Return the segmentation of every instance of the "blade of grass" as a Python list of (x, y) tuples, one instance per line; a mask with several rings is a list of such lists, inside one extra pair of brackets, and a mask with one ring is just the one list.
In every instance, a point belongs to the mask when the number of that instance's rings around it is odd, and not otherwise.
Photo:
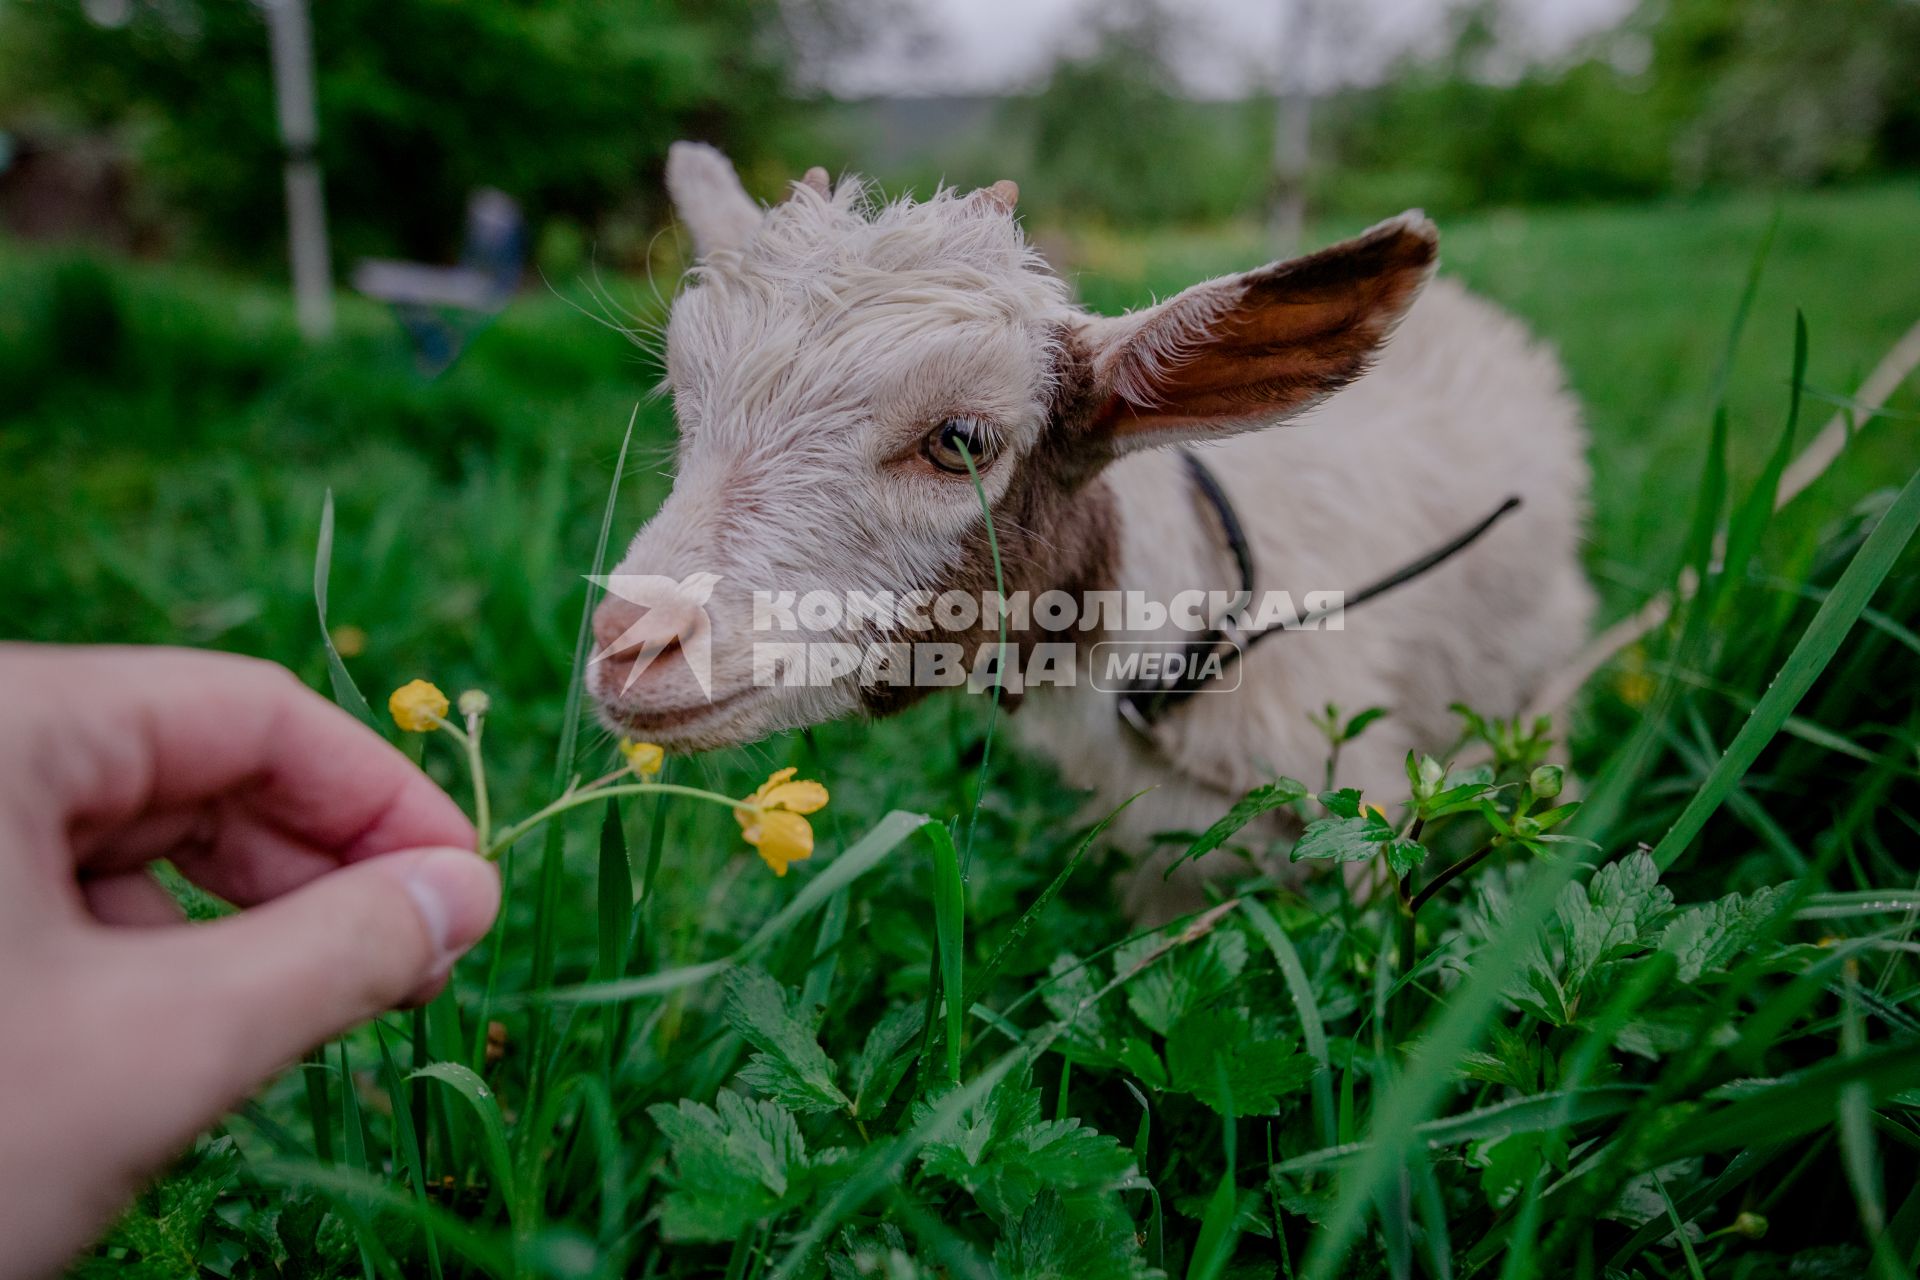
[[(1187, 1280), (1219, 1280), (1231, 1258), (1237, 1238), (1238, 1196), (1234, 1123), (1230, 1102), (1223, 1120), (1224, 1169), (1206, 1204), (1186, 1274)], [(1219, 1073), (1222, 1096), (1227, 1096), (1223, 1067)]]
[(633, 890), (631, 868), (617, 797), (609, 797), (606, 803), (600, 835), (597, 887), (598, 957), (595, 977), (607, 982), (618, 978), (625, 970), (627, 949), (631, 935)]
[(1658, 1172), (1654, 1171), (1651, 1175), (1654, 1184), (1666, 1209), (1692, 1280), (1705, 1280), (1698, 1258), (1686, 1233), (1679, 1211)]
[(1318, 1003), (1296, 948), (1271, 909), (1257, 902), (1249, 905), (1247, 917), (1274, 956), (1285, 980), (1301, 1021), (1304, 1045), (1319, 1067), (1311, 1082), (1312, 1108), (1316, 1128), (1323, 1146), (1335, 1146), (1338, 1140), (1337, 1120), (1333, 1103), (1330, 1049)]
[(932, 821), (924, 815), (895, 810), (802, 887), (801, 891), (731, 955), (701, 964), (613, 982), (527, 992), (514, 1003), (595, 1004), (657, 995), (709, 980), (764, 950), (852, 881), (876, 867), (905, 840)]
[(1671, 867), (1737, 784), (1823, 671), (1920, 525), (1920, 473), (1914, 474), (1847, 567), (1761, 699), (1709, 775), (1653, 851), (1652, 858), (1663, 871)]
[(963, 1000), (964, 897), (959, 856), (946, 826), (929, 820), (918, 829), (932, 849), (936, 931), (940, 974), (946, 1010), (945, 1026), (947, 1079), (959, 1081), (963, 1019), (968, 1003)]
[(320, 632), (334, 700), (368, 726), (378, 728), (371, 708), (349, 673), (332, 639), (327, 619), (329, 579), (335, 527), (333, 495), (329, 487), (324, 496), (315, 556), (313, 586)]
[[(613, 518), (639, 409), (636, 401), (623, 436), (603, 510), (577, 628), (550, 793), (559, 794), (571, 783), (576, 762), (578, 733), (584, 697), (584, 672), (592, 639), (591, 622), (598, 595), (593, 579), (603, 574)], [(548, 824), (537, 874), (530, 986), (536, 991), (552, 985), (557, 962), (559, 904), (564, 870), (565, 822), (556, 820)], [(553, 1034), (553, 1021), (547, 1013), (533, 1015), (527, 1099), (530, 1106), (536, 1105), (543, 1091), (549, 1062), (549, 1042)], [(499, 918), (504, 922), (508, 913), (504, 899)], [(494, 975), (490, 972), (488, 990), (492, 994)], [(511, 868), (503, 866), (503, 879)]]
[(331, 1106), (325, 1046), (313, 1051), (304, 1062), (302, 1070), (305, 1101), (312, 1136), (315, 1157), (323, 1164), (332, 1164), (334, 1159)]
[(1850, 1088), (1857, 1088), (1872, 1103), (1920, 1084), (1920, 1059), (1909, 1046), (1890, 1044), (1849, 1057), (1829, 1058), (1809, 1068), (1782, 1076), (1762, 1088), (1725, 1105), (1691, 1114), (1666, 1133), (1644, 1158), (1651, 1167), (1713, 1151), (1781, 1142), (1826, 1127)]
[(1747, 569), (1776, 508), (1781, 478), (1791, 460), (1801, 409), (1807, 359), (1808, 336), (1804, 314), (1796, 311), (1793, 356), (1788, 413), (1784, 429), (1761, 475), (1730, 521), (1721, 563), (1721, 574), (1736, 589), (1745, 585)]
[(479, 1076), (462, 1064), (439, 1061), (413, 1073), (407, 1078), (437, 1081), (452, 1090), (467, 1103), (471, 1112), (480, 1122), (483, 1135), (485, 1164), (506, 1207), (509, 1219), (521, 1231), (527, 1226), (519, 1212), (520, 1207), (514, 1170), (509, 1153), (505, 1120), (494, 1092)]
[(509, 1277), (514, 1271), (511, 1254), (490, 1238), (451, 1213), (420, 1201), (361, 1170), (286, 1160), (251, 1161), (249, 1170), (265, 1185), (311, 1189), (326, 1196), (352, 1216), (369, 1207), (418, 1224), (425, 1230), (429, 1224), (437, 1237), (471, 1263), (497, 1277)]
[[(377, 1021), (374, 1028), (382, 1062), (383, 1082), (389, 1098), (393, 1115), (395, 1144), (400, 1161), (413, 1188), (416, 1200), (424, 1208), (428, 1203), (428, 1178), (423, 1149), (412, 1118), (411, 1090), (400, 1074), (383, 1027)], [(436, 1233), (431, 1223), (426, 1221), (423, 1226), (430, 1275), (436, 1280), (442, 1280), (443, 1272)]]
[(1142, 791), (1127, 799), (1091, 829), (1062, 868), (1015, 922), (1000, 946), (986, 963), (978, 968), (969, 982), (964, 1005), (969, 1009), (984, 996), (988, 986), (1025, 937), (1040, 914), (1065, 885), (1095, 841), (1123, 810), (1146, 792)]
[[(370, 1174), (371, 1170), (363, 1121), (356, 1089), (354, 1085), (347, 1045), (342, 1041), (336, 1045), (342, 1083), (341, 1104), (344, 1163), (348, 1169)], [(375, 1251), (383, 1252), (369, 1222), (364, 1215), (356, 1211), (347, 1215), (357, 1243), (363, 1276), (370, 1280), (376, 1275)]]
[(973, 801), (969, 814), (961, 872), (963, 880), (970, 870), (979, 811), (983, 801), (990, 769), (991, 755), (1004, 683), (1008, 630), (1004, 576), (993, 515), (971, 452), (963, 444), (960, 450), (982, 511), (988, 537), (997, 597), (1001, 605), (998, 611), (998, 635), (995, 666), (996, 676)]

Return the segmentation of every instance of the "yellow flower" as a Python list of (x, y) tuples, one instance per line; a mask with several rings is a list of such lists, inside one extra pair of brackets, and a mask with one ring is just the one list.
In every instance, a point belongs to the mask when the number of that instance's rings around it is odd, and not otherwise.
[(804, 815), (816, 812), (828, 803), (828, 791), (819, 782), (793, 779), (797, 769), (790, 766), (775, 773), (734, 811), (746, 841), (753, 846), (776, 875), (784, 876), (790, 863), (805, 860), (812, 855), (815, 840), (811, 826)]
[(389, 699), (389, 710), (398, 726), (404, 731), (423, 733), (439, 728), (450, 706), (448, 698), (440, 689), (428, 681), (416, 679), (393, 692)]
[(1644, 647), (1635, 645), (1624, 652), (1615, 681), (1616, 692), (1628, 705), (1636, 708), (1643, 707), (1651, 701), (1657, 690), (1657, 682), (1646, 670), (1646, 657)]
[(365, 652), (369, 638), (367, 633), (363, 628), (350, 624), (341, 624), (331, 628), (330, 635), (336, 650), (342, 658), (352, 658), (360, 656)]
[(658, 745), (647, 742), (636, 742), (622, 738), (618, 744), (618, 749), (635, 775), (644, 778), (655, 776), (661, 772), (664, 761), (664, 749)]

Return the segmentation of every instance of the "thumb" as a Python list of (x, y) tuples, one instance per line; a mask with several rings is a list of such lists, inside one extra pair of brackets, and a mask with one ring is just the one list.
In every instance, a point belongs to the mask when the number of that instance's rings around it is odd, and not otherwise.
[(175, 949), (167, 979), (174, 990), (173, 1011), (180, 1033), (170, 1039), (199, 1060), (182, 1064), (182, 1083), (205, 1082), (208, 1110), (224, 1108), (315, 1045), (400, 1003), (428, 998), (439, 988), (458, 956), (485, 934), (499, 908), (500, 884), (496, 867), (467, 850), (435, 848), (381, 855), (326, 873), (291, 893), (223, 920), (174, 932)]

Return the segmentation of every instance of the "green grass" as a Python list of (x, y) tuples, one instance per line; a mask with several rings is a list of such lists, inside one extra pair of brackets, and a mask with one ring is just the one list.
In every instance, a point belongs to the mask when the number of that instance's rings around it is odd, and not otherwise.
[[(1411, 793), (1390, 810), (1432, 901), (1352, 906), (1332, 875), (1293, 892), (1241, 875), (1230, 907), (1166, 935), (1129, 936), (1073, 794), (988, 735), (987, 703), (948, 697), (880, 725), (847, 724), (670, 766), (666, 781), (740, 795), (785, 763), (830, 786), (817, 857), (777, 880), (747, 850), (723, 807), (639, 794), (582, 806), (515, 848), (504, 924), (431, 1008), (353, 1035), (203, 1140), (80, 1270), (117, 1275), (977, 1276), (1628, 1275), (1910, 1275), (1920, 1246), (1920, 964), (1916, 964), (1920, 569), (1907, 541), (1920, 514), (1914, 423), (1895, 416), (1866, 425), (1833, 475), (1764, 529), (1754, 487), (1790, 416), (1796, 306), (1808, 324), (1802, 440), (1920, 312), (1906, 256), (1920, 217), (1907, 189), (1790, 198), (1726, 387), (1727, 472), (1705, 463), (1717, 364), (1771, 206), (1753, 201), (1496, 216), (1446, 228), (1447, 263), (1558, 344), (1595, 431), (1594, 565), (1617, 613), (1666, 581), (1702, 532), (1733, 525), (1731, 571), (1583, 702), (1576, 756), (1592, 804), (1570, 814), (1527, 782), (1546, 745), (1508, 736), (1493, 777), (1455, 775), (1453, 804)], [(273, 291), (213, 276), (0, 249), (0, 587), (10, 636), (207, 643), (272, 656), (332, 688), (311, 594), (323, 494), (335, 494), (327, 615), (348, 671), (373, 702), (413, 675), (490, 691), (486, 768), (496, 830), (618, 763), (603, 735), (569, 727), (578, 626), (624, 426), (641, 400), (610, 531), (621, 539), (663, 495), (671, 425), (640, 352), (556, 297), (519, 302), (445, 379), (423, 383), (384, 313), (349, 304), (338, 341), (302, 349)], [(1260, 259), (1253, 236), (1219, 232), (1085, 245), (1084, 294), (1109, 309)], [(1300, 853), (1372, 850), (1371, 820), (1334, 795), (1292, 801), (1316, 826)], [(424, 762), (457, 795), (469, 794), (463, 753), (435, 738)], [(1199, 839), (1235, 859), (1237, 817)], [(613, 285), (636, 311), (647, 286)]]

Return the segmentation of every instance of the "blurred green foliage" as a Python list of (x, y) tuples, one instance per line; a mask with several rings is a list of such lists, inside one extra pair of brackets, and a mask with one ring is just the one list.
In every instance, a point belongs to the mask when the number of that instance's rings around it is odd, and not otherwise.
[(1562, 64), (1532, 67), (1516, 79), (1498, 79), (1502, 48), (1499, 4), (1481, 3), (1464, 10), (1445, 59), (1409, 66), (1380, 88), (1343, 95), (1331, 103), (1319, 142), (1323, 163), (1315, 185), (1321, 204), (1340, 208), (1415, 203), (1438, 209), (1645, 196), (1729, 186), (1806, 186), (1914, 167), (1920, 155), (1920, 7), (1902, 0), (1646, 0), (1625, 24), (1592, 40)]
[[(635, 5), (591, 0), (327, 0), (311, 7), (329, 211), (341, 262), (370, 251), (448, 258), (457, 247), (466, 197), (478, 185), (499, 186), (523, 202), (532, 218), (589, 235), (616, 261), (641, 250), (658, 220), (659, 168), (669, 142), (692, 134), (749, 151), (782, 118), (787, 53), (776, 33), (776, 0), (655, 0)], [(280, 159), (264, 19), (259, 5), (238, 0), (128, 0), (124, 5), (84, 5), (76, 0), (10, 0), (0, 6), (0, 123), (38, 121), (42, 127), (114, 130), (126, 141), (169, 218), (183, 223), (202, 249), (228, 260), (267, 260), (278, 254), (281, 234)]]
[[(1450, 214), (1498, 206), (1641, 199), (1709, 190), (1809, 187), (1911, 170), (1920, 165), (1920, 7), (1909, 0), (1645, 0), (1627, 20), (1550, 62), (1525, 61), (1509, 28), (1521, 0), (1481, 0), (1457, 10), (1442, 55), (1412, 57), (1375, 85), (1329, 94), (1314, 101), (1308, 203), (1321, 214), (1373, 218), (1410, 205)], [(1061, 61), (1038, 89), (944, 135), (888, 177), (926, 189), (939, 178), (967, 187), (1014, 175), (1029, 217), (1063, 224), (1193, 225), (1261, 214), (1275, 185), (1272, 161), (1277, 105), (1270, 97), (1194, 102), (1176, 82), (1166, 52), (1179, 46), (1172, 12), (1131, 3), (1108, 13), (1090, 52)], [(836, 121), (843, 149), (857, 155), (865, 145), (856, 122)]]

